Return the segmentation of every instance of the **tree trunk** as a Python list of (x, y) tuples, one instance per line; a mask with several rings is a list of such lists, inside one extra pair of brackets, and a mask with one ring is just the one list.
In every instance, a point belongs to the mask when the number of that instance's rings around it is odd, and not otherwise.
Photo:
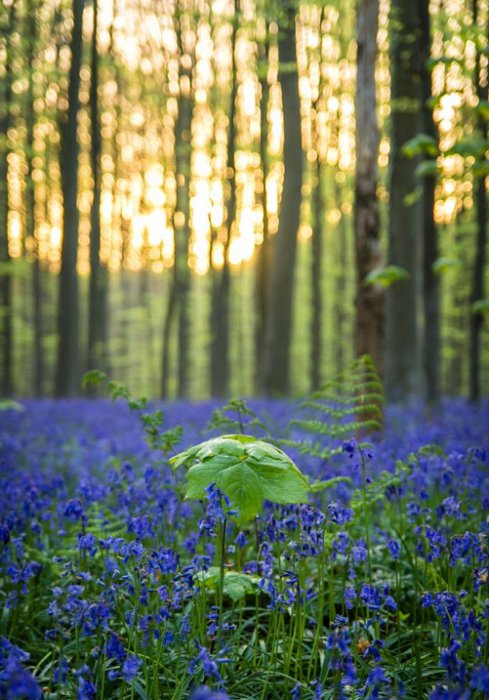
[(293, 288), (297, 243), (297, 232), (299, 228), (302, 179), (302, 159), (300, 105), (296, 56), (295, 14), (292, 4), (287, 4), (285, 26), (279, 28), (279, 77), (282, 93), (284, 128), (284, 163), (285, 173), (281, 204), (279, 228), (274, 245), (269, 303), (264, 364), (264, 392), (274, 396), (287, 394), (290, 389), (290, 372), (289, 363), (292, 322)]
[(313, 225), (311, 245), (311, 281), (312, 303), (311, 332), (311, 387), (313, 391), (320, 387), (322, 380), (321, 372), (322, 350), (322, 315), (323, 305), (321, 285), (322, 275), (323, 240), (323, 230), (324, 208), (322, 188), (322, 167), (319, 157), (319, 152), (316, 147), (317, 157), (315, 164), (315, 175), (316, 181), (314, 186), (312, 203), (313, 207)]
[(108, 372), (107, 353), (107, 270), (100, 260), (101, 240), (100, 206), (101, 202), (101, 135), (98, 99), (99, 71), (99, 64), (97, 43), (98, 25), (98, 0), (93, 0), (93, 28), (91, 44), (90, 120), (91, 124), (91, 148), (90, 155), (93, 185), (93, 195), (90, 218), (90, 272), (89, 295), (88, 344), (87, 364), (89, 369), (97, 368)]
[(262, 187), (263, 239), (261, 246), (257, 251), (255, 267), (256, 283), (255, 312), (255, 393), (260, 393), (263, 380), (263, 364), (267, 318), (267, 301), (269, 286), (270, 256), (271, 252), (267, 203), (267, 179), (269, 170), (268, 153), (268, 116), (269, 88), (267, 75), (269, 62), (268, 57), (269, 45), (267, 33), (267, 38), (261, 47), (262, 55), (259, 63), (261, 96), (260, 97), (260, 137), (259, 148), (262, 171)]
[[(486, 258), (487, 234), (487, 200), (486, 179), (483, 175), (475, 178), (474, 185), (476, 208), (477, 233), (475, 258), (472, 276), (471, 307), (476, 302), (484, 298), (484, 278)], [(471, 308), (469, 348), (469, 394), (471, 402), (478, 402), (481, 395), (481, 336), (483, 325), (483, 315), (479, 313), (474, 313)], [(488, 82), (482, 83), (481, 70), (481, 51), (477, 53), (476, 68), (476, 91), (480, 101), (488, 101)], [(487, 120), (479, 113), (478, 120), (478, 128), (483, 138), (487, 140), (488, 133)], [(473, 0), (473, 23), (476, 27), (478, 23), (478, 0)]]
[(176, 153), (177, 193), (176, 211), (174, 219), (175, 241), (176, 290), (179, 310), (178, 329), (178, 393), (180, 397), (189, 398), (189, 366), (190, 320), (189, 315), (190, 273), (189, 262), (190, 224), (190, 191), (191, 169), (191, 130), (193, 106), (191, 70), (182, 71), (182, 75), (188, 83), (188, 88), (180, 93), (178, 118), (175, 130)]
[[(423, 363), (425, 386), (425, 397), (428, 404), (433, 407), (439, 403), (440, 397), (440, 336), (439, 279), (434, 270), (434, 264), (438, 256), (438, 235), (434, 217), (434, 209), (436, 176), (428, 174), (423, 177), (423, 192), (421, 218), (423, 253), (423, 303), (424, 327)], [(422, 103), (421, 108), (421, 131), (430, 136), (437, 143), (438, 135), (429, 101), (432, 95), (431, 78), (428, 62), (431, 56), (431, 38), (429, 4), (427, 0), (418, 0), (418, 12), (420, 20), (420, 86)]]
[(58, 349), (56, 387), (57, 396), (74, 396), (78, 392), (79, 384), (78, 315), (79, 309), (77, 267), (78, 233), (79, 214), (77, 203), (78, 179), (78, 159), (79, 147), (77, 135), (77, 120), (79, 108), (79, 96), (82, 43), (82, 20), (84, 0), (73, 0), (73, 25), (71, 43), (71, 64), (69, 73), (68, 104), (67, 114), (62, 115), (60, 128), (61, 136), (60, 161), (63, 202), (63, 233), (61, 269), (59, 284)]
[(379, 209), (377, 195), (377, 166), (379, 142), (379, 131), (376, 113), (376, 93), (375, 72), (379, 7), (378, 0), (360, 0), (357, 11), (357, 76), (356, 107), (356, 169), (354, 218), (356, 265), (356, 294), (355, 349), (356, 356), (370, 355), (373, 359), (378, 372), (382, 375), (384, 364), (384, 296), (382, 288), (377, 285), (365, 285), (365, 277), (374, 269), (380, 267), (381, 261)]
[(9, 396), (13, 393), (13, 343), (12, 320), (12, 295), (11, 260), (9, 252), (8, 222), (9, 214), (8, 157), (10, 151), (7, 136), (11, 121), (10, 116), (10, 106), (12, 98), (12, 48), (11, 39), (13, 32), (15, 17), (15, 6), (13, 2), (8, 9), (4, 8), (8, 15), (6, 31), (6, 51), (3, 76), (0, 85), (2, 93), (0, 103), (0, 271), (0, 356), (1, 360), (0, 373), (0, 395)]
[(418, 316), (419, 223), (417, 206), (405, 204), (405, 198), (415, 189), (415, 161), (401, 154), (402, 145), (419, 132), (417, 116), (420, 110), (418, 65), (419, 61), (418, 22), (410, 0), (393, 0), (391, 8), (391, 140), (389, 186), (390, 195), (388, 233), (389, 239), (389, 264), (401, 266), (408, 272), (410, 278), (394, 283), (388, 290), (387, 299), (386, 354), (386, 368), (385, 375), (387, 396), (390, 401), (402, 401), (412, 399), (419, 391), (419, 345)]
[(214, 397), (226, 397), (229, 391), (229, 302), (231, 282), (228, 254), (236, 217), (236, 181), (235, 158), (237, 86), (236, 49), (236, 38), (240, 12), (239, 0), (234, 0), (233, 28), (231, 41), (232, 61), (232, 83), (230, 99), (230, 110), (227, 149), (227, 170), (230, 174), (229, 181), (230, 192), (227, 204), (227, 220), (223, 254), (223, 265), (218, 276), (214, 271), (212, 307), (212, 332), (211, 367), (211, 392)]
[(33, 379), (34, 395), (38, 397), (43, 394), (44, 372), (44, 362), (42, 341), (43, 335), (43, 327), (41, 269), (37, 235), (35, 223), (35, 184), (33, 178), (34, 144), (34, 123), (35, 125), (33, 78), (35, 50), (35, 44), (37, 32), (37, 11), (31, 0), (27, 0), (25, 33), (26, 41), (26, 61), (28, 68), (28, 82), (25, 111), (26, 133), (26, 152), (25, 156), (27, 167), (25, 193), (25, 204), (26, 238), (32, 241), (33, 264), (32, 269), (32, 283), (34, 322), (33, 355)]

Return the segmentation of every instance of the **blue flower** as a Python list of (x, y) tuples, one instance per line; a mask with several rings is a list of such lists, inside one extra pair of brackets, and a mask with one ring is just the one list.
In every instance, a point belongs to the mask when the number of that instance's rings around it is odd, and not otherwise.
[(143, 662), (134, 655), (129, 655), (125, 660), (122, 667), (122, 673), (124, 680), (129, 682), (135, 678), (142, 663)]

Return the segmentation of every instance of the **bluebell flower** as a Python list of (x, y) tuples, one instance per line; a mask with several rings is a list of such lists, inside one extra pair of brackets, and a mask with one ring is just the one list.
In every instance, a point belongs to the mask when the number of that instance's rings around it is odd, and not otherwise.
[(470, 683), (470, 687), (476, 690), (480, 691), (485, 695), (489, 695), (489, 670), (487, 666), (483, 664), (473, 669), (471, 676)]
[(66, 504), (64, 511), (64, 516), (72, 520), (78, 520), (82, 518), (84, 514), (83, 506), (80, 500), (75, 498), (76, 499), (70, 499)]
[(120, 663), (126, 658), (126, 652), (123, 644), (119, 636), (112, 632), (111, 632), (107, 641), (106, 648), (107, 657), (116, 659), (117, 662)]
[(201, 686), (193, 691), (190, 696), (189, 700), (231, 700), (229, 696), (223, 691), (217, 691), (210, 688), (206, 686)]
[(134, 655), (128, 655), (125, 660), (122, 667), (122, 673), (124, 680), (129, 681), (133, 680), (136, 676), (142, 663), (141, 659), (140, 659)]
[(94, 700), (96, 697), (96, 688), (94, 684), (88, 679), (84, 677), (80, 677), (77, 690), (77, 700)]

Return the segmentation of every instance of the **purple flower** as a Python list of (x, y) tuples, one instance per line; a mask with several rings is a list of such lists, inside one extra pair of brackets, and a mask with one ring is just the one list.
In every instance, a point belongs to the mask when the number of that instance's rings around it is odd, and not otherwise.
[(64, 515), (68, 518), (75, 521), (81, 519), (84, 514), (83, 505), (79, 499), (70, 499), (66, 504), (64, 511)]
[(230, 698), (225, 692), (221, 691), (216, 691), (212, 689), (207, 686), (201, 686), (193, 691), (189, 699), (190, 700), (230, 700)]
[(142, 663), (143, 662), (134, 655), (129, 655), (125, 660), (122, 667), (122, 673), (124, 680), (129, 682), (135, 678)]

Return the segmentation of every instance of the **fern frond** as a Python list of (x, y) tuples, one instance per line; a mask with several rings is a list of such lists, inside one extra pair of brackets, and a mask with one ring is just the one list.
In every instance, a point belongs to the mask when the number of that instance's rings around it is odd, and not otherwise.
[(289, 421), (289, 429), (303, 434), (303, 439), (297, 438), (281, 441), (284, 445), (294, 448), (301, 454), (327, 460), (342, 450), (337, 441), (353, 435), (363, 435), (382, 430), (383, 421), (384, 393), (382, 383), (371, 357), (363, 356), (354, 361), (347, 369), (326, 383), (300, 405), (304, 415)]

